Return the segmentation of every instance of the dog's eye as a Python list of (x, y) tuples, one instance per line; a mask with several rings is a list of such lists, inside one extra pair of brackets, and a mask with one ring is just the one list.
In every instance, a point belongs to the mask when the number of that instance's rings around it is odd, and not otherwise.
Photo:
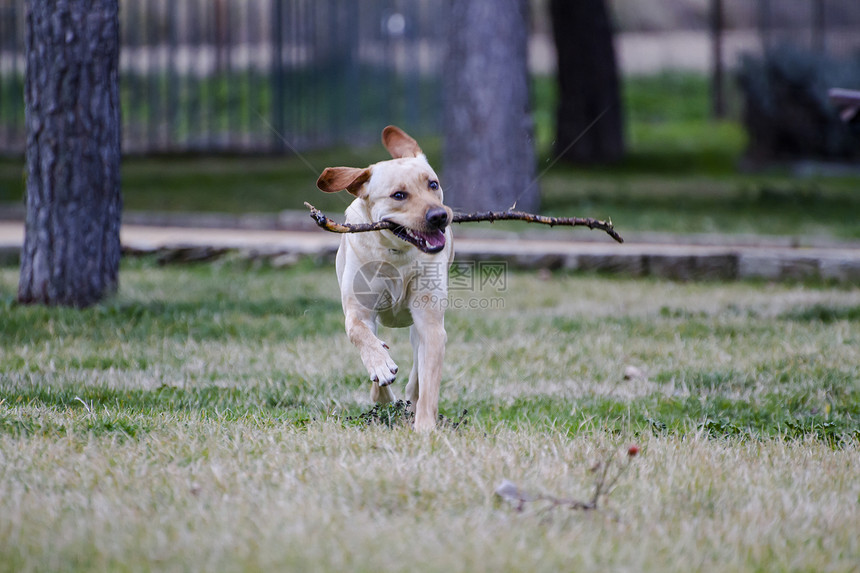
[(402, 191), (397, 191), (390, 196), (390, 197), (398, 201), (401, 201), (406, 199), (408, 195), (406, 192)]
[(439, 189), (439, 184), (436, 180), (433, 180), (429, 181), (428, 186), (431, 190), (435, 190), (434, 191)]

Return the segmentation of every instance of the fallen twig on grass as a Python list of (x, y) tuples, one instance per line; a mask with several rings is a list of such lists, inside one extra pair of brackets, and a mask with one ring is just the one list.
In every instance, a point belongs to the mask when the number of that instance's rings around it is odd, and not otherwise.
[[(522, 490), (510, 480), (504, 479), (494, 492), (496, 496), (503, 500), (514, 504), (517, 511), (522, 511), (528, 502), (548, 502), (543, 511), (550, 511), (559, 507), (563, 507), (573, 510), (591, 511), (598, 509), (600, 500), (608, 497), (614, 489), (618, 481), (628, 470), (634, 457), (641, 451), (637, 445), (632, 445), (627, 448), (626, 462), (619, 462), (614, 456), (610, 456), (607, 460), (598, 462), (590, 469), (596, 474), (593, 494), (588, 501), (558, 497), (546, 494), (535, 494)], [(610, 475), (613, 467), (617, 468), (614, 475)]]
[[(467, 214), (455, 213), (453, 217), (452, 223), (458, 223), (505, 220), (516, 220), (553, 226), (584, 226), (589, 228), (602, 230), (608, 234), (616, 241), (620, 243), (624, 242), (623, 238), (615, 231), (612, 222), (590, 218), (570, 217), (551, 217), (510, 210), (508, 211), (491, 211)], [(311, 211), (310, 215), (322, 229), (338, 233), (351, 233), (377, 231), (396, 227), (395, 223), (388, 221), (382, 221), (366, 224), (360, 224), (338, 223), (325, 215), (318, 209), (306, 201), (304, 205)]]

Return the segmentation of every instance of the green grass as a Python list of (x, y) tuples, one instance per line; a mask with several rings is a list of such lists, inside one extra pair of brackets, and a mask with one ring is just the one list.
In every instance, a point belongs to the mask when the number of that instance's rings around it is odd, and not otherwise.
[[(795, 436), (826, 422), (832, 436), (853, 437), (860, 423), (860, 398), (855, 350), (860, 302), (857, 291), (822, 287), (733, 285), (667, 285), (659, 282), (592, 279), (560, 275), (544, 286), (532, 274), (514, 274), (515, 291), (502, 293), (503, 311), (459, 313), (449, 316), (452, 344), (464, 352), (450, 374), (463, 380), (454, 386), (455, 398), (469, 396), (468, 407), (476, 420), (559, 424), (572, 430), (595, 416), (622, 429), (645, 432), (657, 421), (677, 433), (714, 420), (731, 420), (746, 436)], [(85, 401), (99, 408), (114, 403), (151, 410), (219, 410), (245, 414), (274, 407), (297, 418), (327, 413), (329, 405), (319, 406), (325, 392), (313, 380), (323, 372), (339, 387), (356, 385), (361, 371), (344, 340), (342, 314), (329, 268), (307, 262), (287, 271), (245, 269), (238, 263), (172, 268), (153, 273), (147, 262), (126, 262), (123, 293), (109, 302), (84, 311), (15, 305), (13, 272), (4, 272), (3, 341), (0, 369), (17, 393), (15, 400), (49, 407), (82, 408)], [(633, 401), (615, 399), (610, 391), (585, 397), (535, 391), (506, 404), (503, 389), (539, 372), (547, 374), (543, 384), (614, 384), (625, 363), (648, 367), (650, 390)], [(637, 307), (621, 313), (585, 312), (566, 293), (585, 290), (602, 305), (633, 303), (623, 289), (632, 288)], [(338, 361), (318, 359), (302, 373), (290, 361), (310, 347), (329, 348), (343, 349)], [(787, 336), (796, 336), (802, 352), (777, 350)], [(54, 388), (53, 381), (66, 378), (86, 384), (86, 388)], [(705, 300), (713, 290), (726, 301), (721, 306)], [(451, 401), (443, 403), (454, 416), (460, 405)], [(353, 415), (359, 404), (347, 404), (344, 415)], [(114, 385), (125, 376), (132, 381), (131, 387)], [(489, 387), (479, 385), (483, 376), (497, 381)], [(616, 363), (608, 355), (623, 350)], [(691, 297), (691, 305), (673, 296)], [(794, 296), (803, 304), (788, 306)], [(466, 298), (487, 293), (462, 293)]]
[[(536, 549), (549, 569), (577, 564), (583, 571), (627, 566), (645, 570), (684, 570), (695, 555), (710, 570), (779, 570), (799, 565), (849, 570), (858, 552), (850, 532), (857, 523), (856, 454), (858, 423), (858, 291), (811, 285), (693, 285), (558, 275), (548, 282), (529, 272), (510, 275), (503, 310), (448, 314), (449, 347), (442, 407), (451, 418), (467, 408), (467, 428), (424, 439), (403, 430), (357, 426), (350, 420), (368, 408), (361, 366), (344, 336), (332, 268), (306, 262), (291, 270), (251, 269), (235, 264), (158, 269), (139, 261), (124, 265), (122, 290), (112, 302), (84, 311), (17, 306), (11, 301), (16, 273), (0, 271), (4, 321), (0, 363), (0, 492), (0, 553), (8, 570), (109, 568), (219, 570), (307, 567), (397, 570), (414, 557), (412, 537), (420, 526), (436, 557), (416, 569), (518, 570)], [(644, 458), (614, 496), (605, 518), (567, 513), (516, 512), (494, 504), (491, 492), (503, 476), (534, 490), (586, 497), (590, 463), (629, 440), (645, 445)], [(402, 332), (385, 332), (396, 359), (406, 366), (409, 346)], [(648, 373), (647, 379), (622, 380), (623, 365), (633, 363)], [(754, 491), (756, 512), (747, 512), (751, 484), (768, 486)], [(383, 535), (387, 551), (379, 553), (377, 537)], [(702, 535), (685, 535), (693, 523)]]
[[(441, 410), (451, 420), (465, 423), (423, 437), (387, 420), (394, 409), (369, 417), (369, 386), (357, 353), (346, 339), (333, 267), (305, 261), (285, 270), (228, 261), (217, 264), (163, 267), (141, 259), (123, 262), (120, 293), (107, 302), (82, 311), (15, 304), (16, 269), (0, 270), (0, 571), (68, 570), (403, 570), (604, 570), (689, 571), (691, 562), (708, 571), (853, 570), (860, 554), (855, 531), (860, 527), (860, 320), (860, 289), (822, 284), (678, 283), (565, 274), (508, 273), (504, 290), (452, 291), (454, 301), (501, 300), (494, 310), (450, 311)], [(595, 477), (587, 468), (636, 442), (643, 451), (598, 512), (584, 513), (534, 504), (519, 512), (492, 496), (502, 478), (533, 492), (588, 499)], [(381, 331), (404, 373), (412, 357), (406, 330)], [(628, 365), (643, 373), (625, 380)]]
[[(773, 169), (760, 173), (745, 173), (738, 170), (746, 144), (746, 137), (741, 125), (734, 121), (714, 121), (709, 118), (709, 94), (706, 77), (696, 75), (669, 73), (656, 76), (627, 78), (624, 83), (624, 100), (627, 123), (628, 156), (620, 165), (578, 169), (555, 164), (540, 180), (545, 212), (557, 215), (574, 213), (603, 218), (611, 217), (619, 229), (648, 232), (751, 234), (850, 239), (860, 239), (860, 228), (848, 222), (860, 216), (860, 197), (856, 192), (860, 177), (796, 177), (784, 169)], [(542, 165), (551, 166), (552, 115), (544, 112), (536, 116), (538, 139), (543, 150)], [(536, 82), (535, 91), (539, 109), (551, 109), (555, 102), (554, 86), (549, 80)]]
[[(554, 163), (550, 154), (555, 96), (553, 83), (545, 77), (534, 80), (536, 130), (541, 159), (538, 166), (543, 199), (542, 210), (547, 214), (610, 217), (620, 231), (788, 235), (803, 240), (810, 237), (860, 239), (860, 195), (856, 192), (860, 177), (796, 177), (784, 170), (753, 174), (737, 172), (746, 138), (740, 125), (733, 121), (713, 122), (708, 118), (708, 90), (706, 78), (694, 75), (666, 74), (654, 77), (626, 78), (624, 96), (628, 127), (629, 155), (622, 164), (610, 167), (572, 168)], [(127, 158), (123, 166), (123, 188), (126, 210), (255, 212), (274, 213), (284, 209), (302, 210), (306, 200), (331, 213), (342, 212), (350, 200), (346, 194), (325, 195), (316, 189), (315, 180), (324, 167), (336, 165), (366, 165), (385, 158), (382, 146), (320, 150), (289, 157), (221, 157)], [(20, 202), (25, 186), (21, 161), (0, 160), (0, 202)], [(440, 141), (431, 139), (421, 142), (432, 163), (443, 170)]]
[(709, 177), (700, 175), (666, 178), (656, 175), (607, 174), (569, 170), (565, 177), (559, 172), (543, 179), (544, 209), (551, 214), (578, 213), (602, 218), (611, 217), (618, 230), (654, 232), (782, 235), (796, 237), (801, 242), (810, 237), (860, 239), (860, 229), (842, 215), (853, 219), (855, 213), (860, 215), (860, 198), (855, 191), (857, 182), (849, 178), (822, 180), (767, 176), (741, 176)]

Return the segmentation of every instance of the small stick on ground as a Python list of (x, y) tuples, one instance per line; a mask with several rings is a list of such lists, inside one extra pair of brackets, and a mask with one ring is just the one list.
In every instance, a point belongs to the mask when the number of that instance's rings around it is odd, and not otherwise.
[[(510, 210), (508, 211), (491, 211), (467, 214), (455, 213), (452, 222), (459, 223), (505, 220), (519, 220), (531, 223), (537, 223), (552, 226), (583, 226), (593, 229), (603, 230), (619, 243), (624, 243), (623, 239), (615, 230), (611, 221), (604, 221), (591, 218), (569, 217), (551, 217)], [(322, 229), (338, 233), (352, 233), (385, 230), (395, 227), (394, 223), (387, 221), (382, 221), (366, 224), (360, 224), (338, 223), (325, 215), (318, 209), (305, 201), (305, 206), (311, 210), (310, 215)]]
[(614, 456), (610, 456), (604, 461), (598, 462), (591, 470), (596, 473), (592, 498), (585, 500), (573, 499), (544, 494), (535, 494), (522, 490), (514, 483), (505, 479), (496, 489), (494, 493), (499, 498), (513, 504), (519, 512), (523, 510), (528, 502), (547, 502), (543, 510), (547, 512), (560, 507), (573, 510), (588, 511), (598, 510), (601, 499), (605, 500), (610, 496), (619, 480), (628, 470), (633, 460), (640, 452), (639, 446), (634, 444), (629, 446), (626, 453), (626, 462), (618, 461)]

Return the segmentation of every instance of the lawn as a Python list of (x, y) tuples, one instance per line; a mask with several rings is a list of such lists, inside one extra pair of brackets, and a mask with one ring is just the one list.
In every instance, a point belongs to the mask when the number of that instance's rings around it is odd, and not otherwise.
[[(346, 339), (333, 267), (306, 260), (284, 270), (229, 260), (207, 265), (161, 267), (140, 258), (123, 263), (121, 291), (111, 301), (83, 311), (15, 305), (16, 269), (0, 267), (0, 571), (77, 570), (435, 570), (466, 571), (573, 570), (720, 571), (855, 570), (860, 552), (860, 288), (820, 284), (678, 283), (561, 273), (507, 272), (504, 280), (477, 290), (452, 292), (452, 305), (466, 308), (447, 313), (448, 347), (440, 408), (450, 424), (427, 437), (409, 432), (394, 409), (369, 418), (369, 389), (357, 354)], [(590, 471), (596, 462), (622, 458), (630, 443), (642, 449), (597, 511), (585, 512), (530, 501), (520, 511), (492, 494), (504, 478), (531, 492), (587, 500), (599, 472)], [(409, 368), (409, 339), (404, 331), (382, 332), (403, 372)]]
[[(685, 283), (564, 273), (506, 272), (502, 281), (451, 292), (447, 355), (440, 403), (446, 424), (429, 437), (412, 434), (397, 407), (372, 412), (363, 367), (345, 335), (333, 266), (306, 259), (284, 270), (229, 257), (212, 264), (163, 267), (146, 258), (123, 261), (120, 293), (104, 303), (83, 311), (19, 306), (14, 302), (18, 270), (0, 266), (0, 571), (96, 570), (555, 571), (856, 571), (860, 548), (860, 287), (819, 283)], [(737, 123), (707, 121), (703, 78), (670, 76), (627, 82), (629, 158), (619, 167), (578, 169), (553, 164), (550, 147), (551, 88), (539, 81), (535, 88), (544, 213), (612, 217), (619, 230), (772, 234), (843, 239), (860, 239), (860, 178), (797, 178), (784, 171), (746, 175), (735, 170), (745, 139)], [(263, 212), (300, 208), (306, 199), (331, 212), (343, 211), (347, 197), (317, 193), (313, 181), (325, 165), (366, 165), (384, 157), (379, 148), (319, 150), (292, 157), (129, 158), (122, 168), (127, 210)], [(530, 493), (587, 500), (608, 459), (631, 465), (596, 511), (578, 511), (536, 500), (517, 508), (492, 493), (505, 478)], [(20, 201), (24, 186), (21, 161), (1, 160), (0, 201)], [(382, 331), (402, 372), (409, 372), (411, 352), (405, 331)], [(421, 142), (435, 165), (440, 165), (440, 142)], [(624, 459), (631, 443), (641, 448), (638, 457)]]

